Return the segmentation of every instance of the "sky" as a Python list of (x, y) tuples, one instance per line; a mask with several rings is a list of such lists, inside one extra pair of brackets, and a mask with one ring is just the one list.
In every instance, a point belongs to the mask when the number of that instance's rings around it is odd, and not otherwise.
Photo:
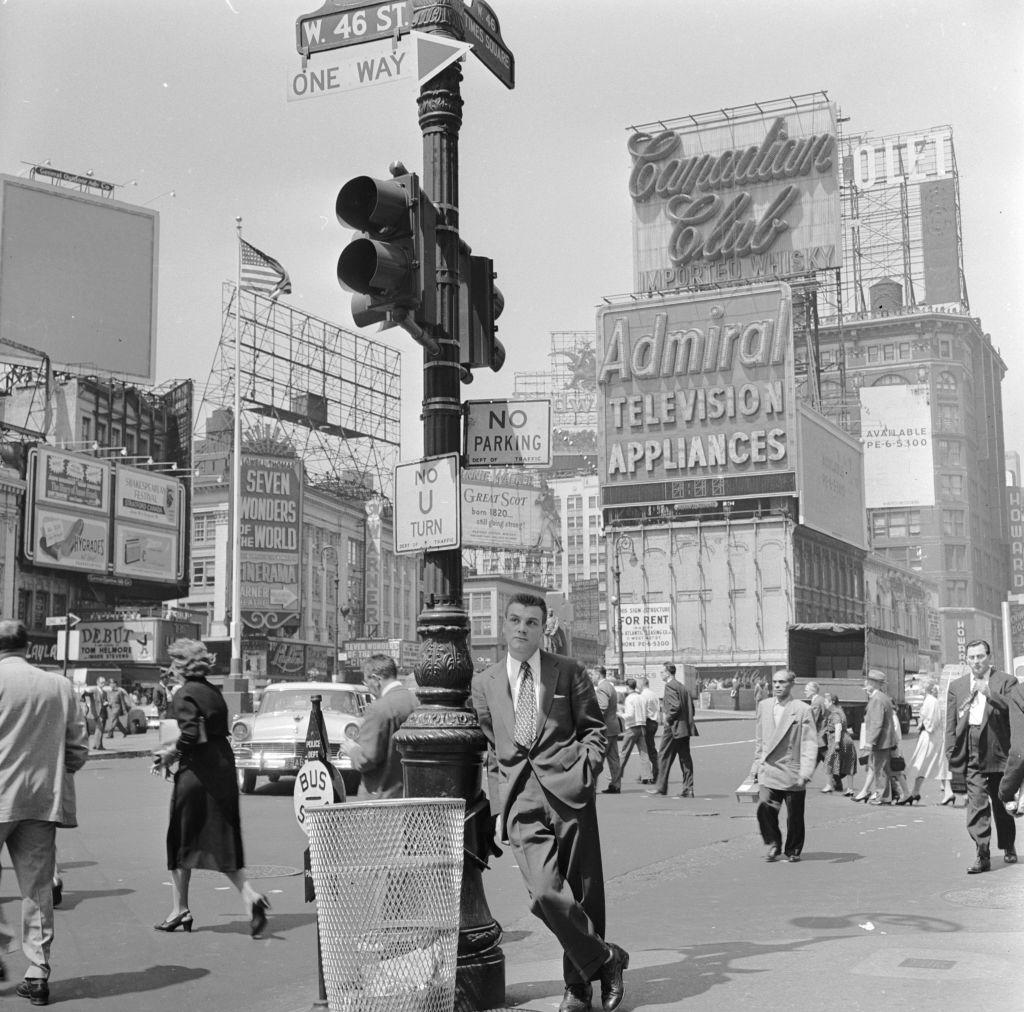
[[(632, 289), (632, 242), (626, 142), (628, 126), (823, 90), (839, 105), (846, 133), (908, 133), (947, 123), (952, 127), (960, 178), (966, 280), (971, 304), (1010, 370), (1003, 387), (1006, 447), (1024, 452), (1024, 399), (1011, 394), (1024, 368), (1017, 304), (1024, 280), (1024, 85), (1024, 7), (1013, 0), (862, 0), (852, 5), (803, 0), (562, 0), (492, 0), (505, 43), (515, 56), (516, 87), (509, 91), (471, 54), (463, 68), (464, 119), (459, 142), (460, 233), (476, 253), (492, 257), (506, 302), (498, 331), (509, 358), (500, 374), (479, 372), (465, 398), (501, 397), (512, 392), (513, 372), (543, 369), (551, 331), (592, 330), (600, 299)], [(0, 0), (0, 172), (18, 176), (39, 162), (119, 184), (116, 197), (160, 211), (157, 382), (190, 376), (204, 388), (220, 338), (221, 283), (235, 276), (235, 218), (243, 218), (244, 238), (285, 264), (294, 286), (289, 304), (349, 328), (348, 297), (334, 277), (338, 255), (351, 236), (333, 215), (336, 192), (354, 174), (384, 175), (395, 158), (419, 171), (422, 159), (414, 85), (399, 82), (288, 102), (288, 81), (301, 67), (295, 43), (295, 19), (318, 9), (312, 0)], [(379, 337), (403, 352), (403, 460), (420, 456), (421, 349), (399, 330)]]

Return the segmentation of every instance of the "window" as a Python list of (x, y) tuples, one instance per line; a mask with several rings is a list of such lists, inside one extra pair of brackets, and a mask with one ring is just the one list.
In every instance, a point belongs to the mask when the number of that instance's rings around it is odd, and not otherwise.
[(31, 627), (40, 629), (45, 627), (45, 620), (50, 615), (49, 606), (50, 600), (49, 593), (38, 590), (34, 592)]
[(962, 607), (966, 607), (968, 602), (967, 595), (967, 590), (968, 584), (966, 580), (946, 580), (947, 606)]
[(871, 363), (878, 362), (880, 357), (879, 346), (873, 345), (868, 347), (868, 362)]
[(951, 343), (949, 340), (939, 340), (939, 357), (948, 359), (952, 358)]
[(83, 442), (88, 442), (92, 437), (92, 418), (88, 416), (84, 416), (81, 420), (80, 427), (80, 434)]
[(895, 346), (891, 344), (883, 345), (883, 357), (885, 361), (891, 361), (895, 360), (896, 354)]
[(107, 445), (107, 426), (105, 422), (97, 421), (96, 424), (96, 441), (102, 446)]
[(941, 393), (949, 393), (956, 394), (958, 386), (955, 376), (951, 373), (947, 371), (942, 371), (937, 378), (937, 390)]
[(967, 569), (966, 560), (966, 546), (962, 545), (946, 545), (944, 548), (944, 557), (945, 569), (948, 571), (961, 571)]
[(949, 537), (965, 537), (966, 529), (965, 521), (966, 511), (962, 510), (949, 510), (943, 509), (941, 513), (942, 535)]
[(939, 464), (945, 466), (962, 466), (962, 445), (958, 440), (937, 439), (938, 460)]
[(192, 534), (193, 544), (211, 544), (215, 541), (217, 513), (212, 512), (194, 513)]
[(908, 380), (902, 375), (891, 373), (887, 373), (877, 378), (872, 384), (872, 386), (904, 385), (908, 385)]
[(937, 404), (937, 419), (939, 431), (951, 433), (959, 433), (963, 431), (962, 418), (959, 405), (955, 404)]
[(962, 498), (964, 494), (964, 478), (962, 475), (950, 474), (939, 474), (938, 479), (939, 496), (943, 498)]
[(18, 620), (28, 625), (29, 621), (29, 614), (31, 606), (32, 593), (28, 590), (20, 589), (18, 593), (17, 614)]
[(192, 559), (191, 576), (191, 584), (193, 588), (202, 588), (213, 587), (215, 584), (215, 560), (211, 559)]
[(911, 359), (911, 347), (909, 342), (901, 342), (898, 347), (899, 359)]
[(910, 536), (918, 536), (921, 532), (921, 510), (910, 510), (888, 509), (871, 511), (871, 527), (873, 537), (904, 538)]

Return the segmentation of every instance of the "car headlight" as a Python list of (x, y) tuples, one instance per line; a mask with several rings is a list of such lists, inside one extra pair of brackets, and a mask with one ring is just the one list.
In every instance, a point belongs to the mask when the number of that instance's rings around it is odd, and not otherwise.
[(245, 741), (251, 736), (251, 730), (248, 724), (243, 721), (236, 721), (233, 725), (231, 731), (232, 738), (237, 741)]
[(356, 739), (358, 736), (359, 728), (359, 724), (351, 722), (346, 724), (343, 732), (346, 738)]

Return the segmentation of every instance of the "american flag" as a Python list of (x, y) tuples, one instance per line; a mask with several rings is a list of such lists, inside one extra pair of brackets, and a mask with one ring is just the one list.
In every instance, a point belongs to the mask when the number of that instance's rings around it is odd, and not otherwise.
[(273, 300), (284, 294), (289, 294), (292, 290), (289, 276), (280, 263), (262, 252), (244, 240), (240, 239), (240, 277), (242, 287), (269, 295)]

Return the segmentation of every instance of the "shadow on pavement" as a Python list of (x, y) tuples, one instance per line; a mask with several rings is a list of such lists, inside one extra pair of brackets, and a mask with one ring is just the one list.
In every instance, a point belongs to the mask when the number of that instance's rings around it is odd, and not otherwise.
[[(732, 942), (709, 943), (679, 948), (680, 960), (669, 963), (663, 963), (627, 970), (624, 978), (625, 996), (621, 1008), (624, 1012), (639, 1005), (654, 1007), (662, 1004), (677, 1007), (682, 1000), (700, 995), (739, 976), (769, 973), (773, 967), (741, 968), (732, 965), (740, 960), (804, 951), (813, 946), (843, 938), (842, 933), (794, 941), (761, 944), (743, 940)], [(506, 998), (509, 1005), (522, 1005), (562, 992), (564, 982), (557, 980), (508, 985)]]
[(145, 969), (120, 973), (86, 976), (67, 981), (51, 981), (51, 1002), (62, 1002), (77, 998), (101, 999), (119, 995), (143, 993), (197, 980), (209, 975), (208, 969), (173, 965), (156, 965)]
[(864, 859), (864, 855), (856, 852), (802, 852), (801, 857), (802, 861), (811, 861), (826, 862), (836, 864), (850, 863)]
[(927, 916), (898, 913), (862, 912), (840, 916), (806, 917), (796, 918), (788, 922), (797, 927), (818, 930), (835, 930), (852, 929), (858, 932), (866, 931), (861, 925), (869, 922), (875, 927), (904, 928), (912, 932), (935, 933), (951, 933), (965, 930), (962, 925), (952, 921)]
[(83, 902), (102, 898), (115, 897), (121, 897), (134, 894), (135, 890), (125, 888), (104, 890), (69, 890), (65, 884), (61, 905), (55, 909), (65, 911), (76, 909)]
[[(283, 914), (275, 915), (271, 908), (263, 936), (263, 940), (277, 937), (279, 933), (292, 930), (313, 923), (316, 918), (316, 913), (302, 914)], [(222, 934), (239, 934), (248, 935), (250, 931), (249, 921), (240, 915), (238, 919), (228, 923), (205, 926), (199, 925), (193, 928), (193, 933), (201, 933), (206, 932)]]

